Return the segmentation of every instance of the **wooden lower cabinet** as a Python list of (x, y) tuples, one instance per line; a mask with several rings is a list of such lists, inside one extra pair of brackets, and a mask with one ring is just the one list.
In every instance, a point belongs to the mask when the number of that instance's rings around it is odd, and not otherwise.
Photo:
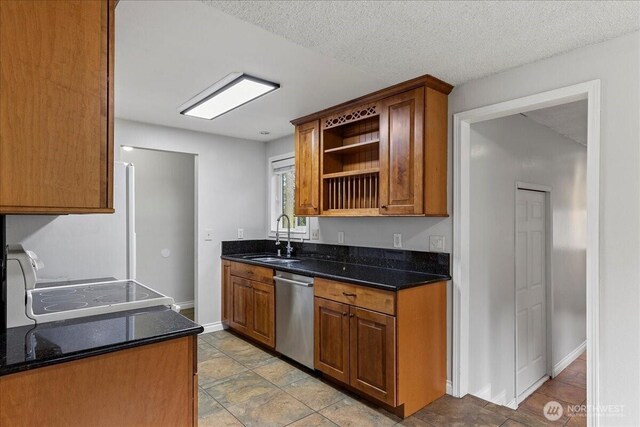
[(197, 426), (197, 406), (196, 335), (128, 349), (21, 372), (0, 377), (0, 425), (13, 427), (30, 426), (190, 426)]
[(274, 286), (252, 281), (252, 308), (251, 310), (252, 318), (250, 335), (255, 339), (265, 344), (270, 347), (275, 347), (275, 297)]
[[(340, 282), (319, 280), (315, 284), (315, 333), (314, 366), (318, 371), (403, 417), (409, 416), (443, 395), (446, 388), (446, 282), (433, 283), (398, 291), (389, 295), (388, 291), (370, 292), (371, 288), (348, 284), (340, 293)], [(375, 307), (393, 315), (369, 309)]]
[[(269, 274), (265, 271), (260, 270), (260, 274), (255, 274), (256, 268), (233, 262), (225, 261), (223, 265), (222, 284), (222, 298), (223, 324), (229, 328), (271, 348), (275, 348), (275, 289), (273, 283), (273, 271)], [(258, 277), (261, 281), (244, 278), (247, 277)], [(228, 321), (225, 321), (225, 312), (227, 313)], [(242, 274), (243, 278), (233, 274)], [(268, 270), (261, 267), (257, 269)]]
[(232, 299), (233, 303), (232, 305), (230, 323), (231, 327), (240, 332), (246, 334), (250, 334), (252, 321), (251, 316), (251, 311), (253, 307), (252, 295), (253, 297), (251, 281), (233, 276), (231, 276)]
[(315, 368), (332, 377), (345, 383), (349, 383), (349, 305), (316, 297), (314, 305), (314, 364)]
[(373, 397), (395, 407), (396, 375), (396, 332), (395, 317), (355, 307), (350, 307), (350, 373), (349, 382), (351, 386)]

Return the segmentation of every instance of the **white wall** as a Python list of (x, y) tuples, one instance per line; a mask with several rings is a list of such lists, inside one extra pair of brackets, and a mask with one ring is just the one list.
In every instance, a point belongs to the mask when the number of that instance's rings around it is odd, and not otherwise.
[[(245, 239), (264, 238), (266, 197), (263, 184), (266, 174), (265, 143), (244, 140), (117, 119), (115, 125), (115, 150), (117, 160), (122, 152), (120, 145), (196, 154), (196, 195), (198, 202), (197, 219), (196, 223), (198, 236), (196, 255), (198, 259), (196, 306), (197, 321), (204, 325), (220, 322), (221, 316), (220, 304), (221, 298), (220, 252), (222, 240), (235, 240), (238, 228), (243, 228)], [(206, 228), (213, 230), (213, 241), (204, 241)]]
[(515, 376), (514, 353), (506, 350), (515, 348), (514, 292), (515, 262), (515, 182), (520, 181), (551, 187), (551, 217), (553, 229), (549, 267), (553, 275), (553, 305), (549, 308), (553, 316), (552, 335), (552, 364), (556, 364), (583, 343), (586, 338), (586, 148), (521, 115), (516, 115), (471, 125), (471, 196), (470, 331), (470, 366), (469, 389), (471, 393), (499, 404), (505, 404), (515, 397)]
[[(640, 313), (638, 309), (640, 298), (640, 194), (637, 187), (640, 180), (640, 123), (639, 119), (640, 105), (640, 32), (632, 34), (569, 52), (470, 82), (455, 88), (449, 97), (449, 214), (452, 215), (452, 153), (451, 120), (454, 113), (464, 111), (600, 78), (602, 91), (601, 118), (600, 212), (600, 354), (599, 391), (601, 405), (624, 405), (624, 416), (605, 418), (605, 425), (640, 425)], [(336, 230), (340, 228), (366, 227), (366, 231), (379, 237), (367, 238), (371, 245), (390, 247), (390, 240), (377, 228), (396, 229), (408, 235), (403, 237), (416, 249), (426, 248), (424, 239), (408, 239), (409, 234), (444, 234), (446, 238), (445, 251), (451, 253), (452, 217), (445, 219), (419, 218), (415, 224), (405, 219), (374, 219), (370, 221), (354, 219), (328, 219), (320, 222), (322, 240), (333, 243)], [(355, 245), (364, 240), (368, 233), (346, 231), (345, 241)], [(451, 292), (449, 292), (449, 317), (451, 314)], [(451, 336), (449, 332), (448, 348), (449, 362)], [(450, 332), (451, 319), (447, 321)], [(448, 371), (450, 378), (450, 361)]]
[(25, 249), (34, 251), (43, 262), (45, 267), (38, 271), (38, 282), (59, 281), (113, 277), (117, 279), (128, 279), (127, 227), (126, 166), (117, 162), (114, 168), (114, 202), (115, 214), (80, 215), (8, 215), (7, 220), (7, 243), (21, 243)]
[[(624, 405), (624, 416), (603, 416), (602, 423), (607, 426), (640, 425), (640, 312), (638, 308), (640, 301), (640, 197), (639, 185), (640, 179), (640, 120), (640, 33), (636, 33), (583, 48), (461, 85), (454, 89), (449, 98), (449, 112), (454, 113), (596, 79), (601, 80), (600, 231), (600, 284), (599, 307), (600, 316), (599, 391), (601, 405)], [(451, 203), (451, 180), (449, 186)], [(449, 151), (451, 156), (451, 137)]]
[(194, 302), (194, 243), (195, 215), (194, 211), (195, 181), (195, 156), (191, 154), (142, 149), (121, 152), (121, 160), (134, 164), (135, 174), (135, 214), (136, 236), (136, 279), (166, 295), (173, 297), (177, 303)]

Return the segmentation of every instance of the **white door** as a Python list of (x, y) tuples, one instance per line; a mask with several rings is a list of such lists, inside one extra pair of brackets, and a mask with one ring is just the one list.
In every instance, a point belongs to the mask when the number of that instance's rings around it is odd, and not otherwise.
[(545, 267), (546, 251), (545, 237), (546, 233), (545, 216), (546, 216), (545, 193), (525, 190), (518, 190), (516, 200), (516, 313), (517, 372), (516, 379), (518, 397), (546, 374), (546, 310), (545, 303), (546, 271)]

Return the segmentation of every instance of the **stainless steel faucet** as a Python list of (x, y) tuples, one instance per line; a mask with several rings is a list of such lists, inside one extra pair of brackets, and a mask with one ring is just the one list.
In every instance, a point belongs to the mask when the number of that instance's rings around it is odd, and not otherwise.
[(284, 217), (287, 221), (287, 236), (286, 257), (290, 259), (293, 249), (291, 245), (290, 236), (291, 229), (290, 218), (286, 214), (282, 214), (277, 218), (276, 223), (277, 228), (276, 231), (276, 246), (280, 246), (279, 231), (279, 227), (280, 219)]

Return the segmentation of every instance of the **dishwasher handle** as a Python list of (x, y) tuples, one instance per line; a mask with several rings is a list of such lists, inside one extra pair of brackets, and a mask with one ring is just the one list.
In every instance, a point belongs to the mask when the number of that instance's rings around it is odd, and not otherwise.
[(279, 281), (280, 281), (294, 285), (305, 287), (311, 287), (313, 286), (313, 282), (303, 282), (289, 279), (281, 277), (282, 276), (273, 276), (274, 280)]

